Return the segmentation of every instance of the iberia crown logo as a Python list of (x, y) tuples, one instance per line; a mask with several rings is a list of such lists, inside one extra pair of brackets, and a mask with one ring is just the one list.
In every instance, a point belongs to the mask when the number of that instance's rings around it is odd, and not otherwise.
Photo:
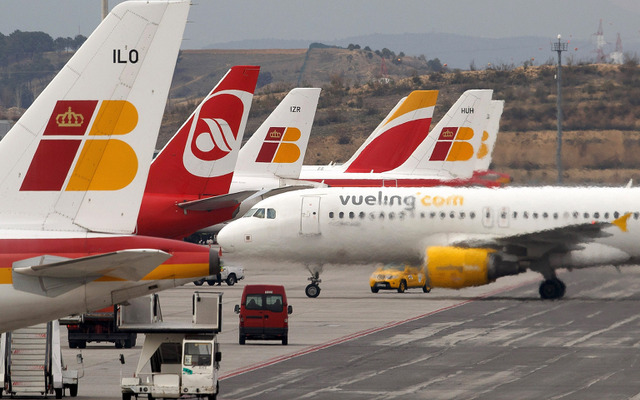
[(111, 139), (115, 135), (125, 135), (134, 130), (138, 122), (137, 109), (129, 102), (122, 100), (110, 100), (102, 101), (99, 108), (97, 100), (61, 100), (56, 103), (20, 189), (22, 191), (58, 191), (119, 190), (130, 184), (136, 176), (138, 168), (138, 161), (136, 153), (130, 145), (119, 139)]
[(272, 127), (267, 130), (266, 136), (255, 162), (266, 163), (294, 163), (299, 159), (301, 153), (299, 147), (294, 143), (300, 139), (301, 133), (299, 129), (294, 127)]
[(56, 117), (56, 123), (58, 127), (80, 127), (84, 121), (84, 115), (73, 112), (71, 107), (69, 107), (67, 112), (63, 114), (58, 114)]

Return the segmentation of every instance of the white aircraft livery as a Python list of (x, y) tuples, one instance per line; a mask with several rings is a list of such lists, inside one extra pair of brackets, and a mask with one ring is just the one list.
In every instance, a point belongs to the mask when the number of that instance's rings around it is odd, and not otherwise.
[(474, 188), (430, 187), (426, 188), (329, 188), (305, 190), (278, 195), (260, 202), (242, 218), (226, 226), (217, 236), (224, 253), (267, 260), (300, 262), (307, 265), (313, 276), (306, 291), (309, 298), (319, 295), (319, 268), (313, 271), (310, 266), (327, 264), (382, 263), (406, 263), (424, 266), (428, 278), (425, 289), (435, 287), (460, 288), (487, 284), (502, 276), (513, 275), (529, 270), (540, 272), (545, 277), (540, 286), (540, 296), (545, 299), (561, 298), (565, 292), (565, 284), (556, 277), (556, 270), (606, 265), (623, 265), (640, 262), (640, 215), (638, 203), (640, 188), (577, 188), (555, 187), (517, 188)]

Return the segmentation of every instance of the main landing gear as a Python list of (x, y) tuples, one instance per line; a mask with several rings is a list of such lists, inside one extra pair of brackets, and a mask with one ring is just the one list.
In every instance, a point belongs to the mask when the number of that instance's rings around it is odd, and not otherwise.
[(566, 290), (566, 286), (563, 281), (554, 276), (553, 278), (544, 280), (540, 285), (539, 289), (539, 293), (542, 299), (558, 299), (563, 297)]
[(305, 289), (305, 293), (309, 298), (315, 298), (319, 296), (321, 290), (318, 284), (321, 283), (321, 279), (319, 278), (322, 267), (319, 267), (315, 270), (310, 269), (312, 268), (307, 267), (312, 276), (307, 279), (312, 283), (308, 284)]

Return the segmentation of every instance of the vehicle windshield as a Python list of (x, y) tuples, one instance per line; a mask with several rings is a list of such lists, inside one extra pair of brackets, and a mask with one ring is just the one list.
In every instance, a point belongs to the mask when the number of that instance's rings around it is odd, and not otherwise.
[(212, 344), (207, 342), (194, 342), (190, 343), (185, 343), (184, 348), (184, 366), (207, 366), (211, 365), (212, 357), (211, 358), (212, 350)]
[(396, 271), (403, 271), (405, 270), (405, 266), (403, 265), (386, 265), (382, 268), (385, 270)]

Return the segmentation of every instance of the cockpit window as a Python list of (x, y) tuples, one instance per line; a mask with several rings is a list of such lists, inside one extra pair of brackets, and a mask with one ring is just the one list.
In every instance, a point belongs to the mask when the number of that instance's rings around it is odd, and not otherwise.
[(276, 210), (271, 208), (268, 208), (267, 211), (267, 218), (270, 219), (275, 219), (276, 217)]
[(243, 218), (247, 218), (253, 216), (253, 214), (259, 209), (253, 208), (249, 210), (248, 210), (243, 217)]

